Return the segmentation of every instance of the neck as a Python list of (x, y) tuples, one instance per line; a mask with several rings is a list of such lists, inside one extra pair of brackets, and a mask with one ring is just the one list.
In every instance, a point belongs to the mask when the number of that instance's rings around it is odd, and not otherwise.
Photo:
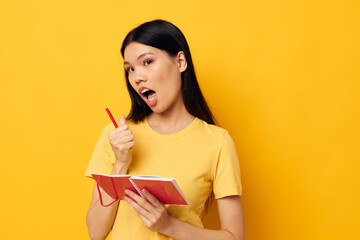
[(161, 134), (172, 134), (180, 131), (188, 126), (195, 118), (186, 110), (185, 106), (182, 101), (181, 103), (168, 109), (164, 112), (159, 113), (153, 112), (148, 117), (148, 122), (151, 128), (157, 132)]

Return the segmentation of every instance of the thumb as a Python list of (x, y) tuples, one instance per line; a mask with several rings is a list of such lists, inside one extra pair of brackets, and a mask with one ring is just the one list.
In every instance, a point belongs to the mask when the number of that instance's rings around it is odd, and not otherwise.
[(120, 118), (120, 127), (125, 125), (126, 123), (126, 119), (124, 115), (121, 115)]

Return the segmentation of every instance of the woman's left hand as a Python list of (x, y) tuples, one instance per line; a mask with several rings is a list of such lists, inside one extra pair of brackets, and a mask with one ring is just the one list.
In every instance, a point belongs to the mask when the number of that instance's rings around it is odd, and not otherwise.
[(124, 200), (128, 202), (134, 209), (140, 218), (143, 222), (151, 231), (163, 233), (169, 225), (172, 217), (168, 215), (167, 210), (164, 204), (162, 203), (155, 197), (143, 188), (142, 193), (147, 199), (147, 200), (143, 198), (137, 194), (128, 189), (124, 192), (128, 195), (124, 197)]

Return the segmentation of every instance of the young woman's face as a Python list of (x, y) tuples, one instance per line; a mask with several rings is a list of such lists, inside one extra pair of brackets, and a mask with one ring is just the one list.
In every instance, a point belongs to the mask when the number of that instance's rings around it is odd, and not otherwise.
[(154, 113), (161, 113), (173, 107), (183, 103), (181, 92), (181, 72), (186, 69), (186, 62), (182, 52), (180, 52), (177, 56), (171, 57), (164, 51), (153, 47), (135, 42), (131, 42), (125, 49), (124, 54), (124, 63), (125, 69), (128, 73), (128, 78), (130, 83), (133, 88), (152, 110)]

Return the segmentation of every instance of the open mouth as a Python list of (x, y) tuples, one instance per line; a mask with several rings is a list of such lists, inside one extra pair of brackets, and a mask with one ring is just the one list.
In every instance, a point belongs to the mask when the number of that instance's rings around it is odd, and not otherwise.
[(145, 88), (141, 90), (141, 95), (150, 102), (154, 101), (156, 97), (156, 92), (150, 89), (146, 88)]

